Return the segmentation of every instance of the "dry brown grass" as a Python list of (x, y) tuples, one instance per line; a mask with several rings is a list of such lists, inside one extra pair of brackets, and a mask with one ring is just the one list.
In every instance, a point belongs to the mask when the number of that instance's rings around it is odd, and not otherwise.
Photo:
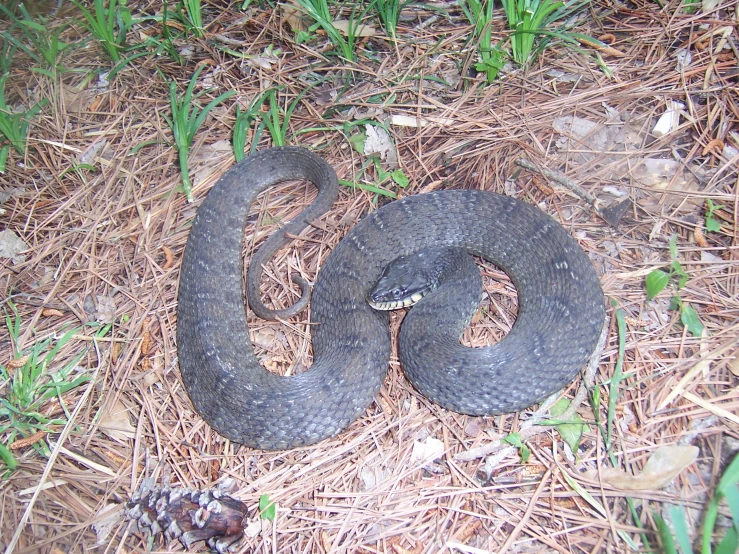
[[(21, 189), (2, 205), (0, 230), (11, 229), (30, 245), (25, 262), (14, 265), (3, 257), (0, 279), (3, 297), (16, 303), (23, 321), (22, 346), (95, 319), (94, 300), (112, 298), (116, 319), (110, 338), (93, 344), (79, 365), (95, 373), (93, 382), (62, 397), (72, 421), (47, 438), (57, 447), (49, 460), (28, 447), (15, 451), (20, 467), (0, 484), (0, 541), (6, 547), (21, 524), (14, 552), (144, 552), (147, 542), (120, 517), (123, 505), (145, 476), (185, 487), (206, 488), (229, 476), (239, 483), (234, 494), (254, 509), (262, 493), (278, 503), (277, 518), (241, 544), (244, 552), (626, 552), (625, 536), (644, 549), (643, 536), (656, 548), (652, 513), (673, 502), (687, 505), (696, 520), (727, 459), (739, 448), (739, 409), (736, 374), (739, 322), (737, 218), (738, 188), (737, 158), (723, 160), (717, 139), (737, 148), (737, 46), (716, 53), (721, 27), (735, 25), (729, 36), (736, 46), (736, 2), (728, 2), (709, 15), (680, 15), (675, 1), (662, 10), (652, 2), (601, 4), (576, 29), (597, 37), (611, 33), (623, 57), (604, 57), (615, 73), (609, 79), (591, 60), (561, 47), (549, 49), (527, 73), (513, 72), (488, 88), (475, 76), (452, 88), (416, 76), (454, 77), (456, 67), (469, 67), (476, 58), (463, 44), (470, 30), (458, 12), (424, 27), (429, 11), (402, 25), (402, 39), (395, 46), (377, 37), (368, 42), (377, 58), (362, 56), (340, 106), (325, 101), (329, 87), (341, 92), (347, 72), (321, 40), (298, 46), (273, 11), (253, 10), (248, 18), (225, 7), (207, 6), (213, 30), (238, 42), (247, 55), (259, 54), (270, 44), (283, 49), (278, 62), (268, 70), (223, 54), (216, 40), (192, 41), (197, 54), (182, 68), (163, 58), (143, 58), (127, 69), (105, 90), (74, 92), (81, 76), (65, 73), (53, 82), (18, 65), (6, 89), (7, 98), (49, 97), (53, 102), (33, 124), (27, 160), (13, 156), (0, 185)], [(581, 471), (611, 465), (598, 427), (589, 426), (576, 459), (567, 452), (558, 433), (548, 428), (530, 438), (531, 459), (524, 465), (514, 450), (497, 457), (489, 475), (483, 458), (462, 461), (456, 456), (520, 429), (531, 412), (475, 419), (440, 409), (416, 394), (403, 377), (396, 356), (377, 402), (343, 434), (314, 446), (285, 452), (261, 452), (240, 447), (219, 437), (193, 411), (179, 379), (175, 339), (178, 268), (190, 223), (202, 198), (234, 159), (217, 142), (229, 138), (235, 111), (226, 105), (215, 110), (198, 133), (192, 155), (196, 203), (190, 206), (176, 189), (180, 179), (170, 133), (161, 114), (168, 112), (167, 87), (155, 68), (184, 83), (201, 61), (215, 88), (204, 99), (233, 88), (244, 105), (267, 87), (282, 85), (281, 102), (291, 102), (312, 72), (328, 78), (323, 87), (306, 95), (291, 122), (290, 142), (317, 149), (336, 169), (340, 177), (351, 181), (366, 160), (349, 147), (341, 125), (366, 114), (377, 120), (392, 115), (446, 119), (448, 124), (391, 128), (403, 170), (412, 179), (406, 195), (451, 186), (508, 192), (543, 207), (578, 238), (602, 276), (604, 291), (627, 315), (625, 378), (619, 386), (613, 453), (623, 469), (636, 474), (657, 446), (679, 442), (700, 447), (700, 458), (664, 490), (632, 492), (636, 522), (622, 492), (581, 478)], [(373, 195), (345, 187), (335, 208), (280, 256), (266, 273), (265, 294), (276, 305), (288, 305), (296, 298), (288, 274), (297, 270), (312, 280), (331, 248), (372, 207)], [(697, 310), (709, 333), (703, 340), (691, 337), (667, 307), (668, 293), (648, 303), (643, 284), (647, 271), (669, 263), (666, 243), (677, 232), (681, 263), (691, 277), (681, 296)], [(305, 314), (283, 326), (250, 319), (252, 338), (267, 367), (289, 372), (311, 364), (309, 331)], [(513, 165), (521, 156), (562, 172), (607, 202), (609, 185), (627, 191), (635, 205), (616, 230), (595, 217), (581, 199)], [(553, 118), (575, 115), (595, 122), (602, 128), (623, 122), (636, 139), (630, 150), (595, 152), (587, 139), (565, 151), (557, 148)], [(246, 239), (246, 257), (275, 224), (295, 216), (314, 196), (310, 186), (287, 184), (267, 192), (256, 206)], [(516, 316), (515, 290), (506, 281), (486, 280), (490, 302), (465, 339), (471, 344), (501, 338)], [(641, 184), (631, 171), (645, 157), (687, 161), (666, 188)], [(668, 98), (684, 102), (687, 115), (677, 132), (658, 139), (649, 135)], [(427, 469), (411, 461), (414, 440), (441, 439), (446, 455)], [(605, 383), (614, 372), (619, 339), (613, 318), (594, 382)], [(128, 434), (116, 440), (103, 432), (102, 417), (117, 402), (127, 410)], [(707, 196), (724, 206), (717, 216), (723, 229), (695, 242)], [(71, 67), (93, 67), (106, 63), (93, 46), (73, 51), (64, 63)], [(67, 360), (91, 343), (87, 329), (59, 355)], [(682, 75), (674, 69), (676, 49), (689, 48), (694, 59)], [(577, 480), (603, 506), (604, 514), (593, 508), (564, 476)], [(92, 170), (67, 171), (96, 146)], [(5, 327), (0, 333), (2, 364), (14, 356)], [(111, 514), (120, 516), (99, 542), (94, 529)], [(551, 68), (581, 77), (577, 83), (555, 81)], [(606, 421), (608, 387), (602, 387), (598, 419)], [(587, 400), (578, 410), (584, 421), (595, 420)], [(681, 185), (681, 175), (701, 170), (693, 184)], [(607, 118), (604, 104), (619, 111), (620, 121)], [(43, 315), (43, 307), (58, 308), (63, 315)], [(375, 96), (393, 100), (378, 107)], [(318, 126), (335, 129), (298, 133)]]

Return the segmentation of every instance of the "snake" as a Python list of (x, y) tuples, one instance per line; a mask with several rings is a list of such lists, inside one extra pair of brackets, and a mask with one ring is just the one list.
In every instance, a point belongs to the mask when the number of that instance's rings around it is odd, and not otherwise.
[[(245, 304), (261, 317), (283, 319), (308, 303), (309, 283), (297, 280), (303, 293), (296, 309), (270, 310), (261, 303), (258, 292), (264, 264), (281, 248), (333, 206), (340, 186), (334, 169), (320, 156), (302, 147), (272, 147), (247, 156), (223, 174), (197, 210), (182, 257), (177, 306), (177, 350), (182, 382), (196, 412), (218, 433), (235, 442), (258, 449), (279, 450), (311, 445), (340, 433), (367, 410), (379, 392), (390, 364), (391, 346), (388, 312), (370, 305), (390, 264), (440, 250), (453, 266), (474, 263), (475, 255), (501, 268), (510, 278), (518, 293), (518, 314), (510, 331), (498, 343), (478, 349), (459, 344), (459, 317), (467, 325), (471, 300), (436, 300), (433, 291), (411, 308), (403, 325), (415, 328), (400, 337), (401, 365), (417, 391), (442, 407), (470, 415), (492, 415), (526, 410), (568, 385), (586, 365), (597, 344), (605, 318), (604, 297), (594, 265), (575, 239), (554, 219), (534, 205), (494, 192), (466, 189), (446, 189), (408, 196), (388, 203), (364, 216), (329, 253), (317, 274), (310, 298), (310, 311), (313, 363), (307, 371), (283, 377), (262, 367), (249, 338)], [(259, 193), (279, 183), (295, 180), (312, 182), (318, 190), (317, 197), (299, 216), (272, 234), (250, 260), (244, 285), (243, 248), (250, 207)], [(444, 286), (452, 291), (470, 288), (466, 295), (480, 303), (479, 268)], [(453, 329), (442, 339), (430, 332), (449, 323)], [(472, 262), (455, 262), (459, 253)]]

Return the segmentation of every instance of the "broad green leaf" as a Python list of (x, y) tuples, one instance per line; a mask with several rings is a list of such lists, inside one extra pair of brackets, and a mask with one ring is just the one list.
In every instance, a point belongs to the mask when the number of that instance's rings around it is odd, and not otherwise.
[(688, 531), (685, 514), (682, 506), (674, 506), (674, 505), (669, 508), (676, 539), (680, 549), (683, 554), (690, 554), (692, 551), (692, 546)]
[[(702, 552), (710, 554), (711, 550), (711, 540), (718, 513), (718, 508), (720, 500), (725, 497), (729, 504), (734, 522), (734, 530), (739, 527), (739, 523), (736, 518), (737, 514), (735, 512), (739, 507), (739, 500), (736, 488), (737, 483), (739, 480), (739, 455), (737, 455), (725, 470), (716, 488), (716, 491), (707, 508), (705, 513), (702, 534)], [(727, 546), (731, 543), (732, 538), (728, 534), (719, 545), (720, 549), (724, 545), (724, 541), (728, 541)]]
[(738, 484), (739, 484), (739, 455), (737, 455), (725, 470), (721, 478), (717, 487), (717, 491), (721, 492), (722, 494), (726, 494), (730, 488)]
[(358, 133), (347, 137), (347, 140), (351, 145), (359, 154), (364, 155), (364, 146), (366, 139), (366, 133)]
[(663, 290), (664, 290), (668, 283), (669, 277), (667, 273), (661, 270), (654, 270), (648, 274), (645, 281), (645, 285), (648, 299), (652, 299)]
[(736, 526), (728, 528), (726, 534), (717, 547), (714, 554), (736, 554), (739, 550), (739, 538)]
[(681, 311), (681, 321), (683, 324), (694, 337), (699, 337), (703, 334), (704, 327), (695, 310), (689, 304), (683, 304)]
[[(582, 422), (581, 417), (575, 413), (568, 423), (561, 423), (554, 426), (576, 455), (584, 431), (587, 427)], [(550, 412), (555, 417), (565, 412), (571, 403), (568, 400), (563, 398), (558, 401), (551, 407)]]
[(720, 232), (720, 226), (717, 220), (712, 216), (707, 216), (705, 222), (706, 230), (710, 232)]
[(522, 463), (526, 463), (531, 453), (529, 448), (525, 444), (518, 433), (512, 433), (502, 439), (504, 441), (519, 449)]
[(684, 270), (678, 260), (673, 260), (671, 267), (672, 275), (673, 279), (677, 277), (677, 289), (679, 290), (683, 288), (688, 280), (689, 276)]
[(739, 489), (735, 484), (733, 487), (729, 487), (725, 492), (725, 498), (729, 507), (735, 527), (739, 528)]
[(4, 173), (6, 169), (6, 164), (10, 149), (10, 145), (4, 145), (0, 150), (0, 173)]
[(269, 499), (269, 495), (265, 494), (260, 496), (259, 505), (260, 517), (267, 520), (272, 521), (275, 519), (276, 513), (276, 504)]
[(409, 183), (409, 179), (402, 170), (396, 169), (390, 174), (394, 182), (403, 188), (407, 187)]

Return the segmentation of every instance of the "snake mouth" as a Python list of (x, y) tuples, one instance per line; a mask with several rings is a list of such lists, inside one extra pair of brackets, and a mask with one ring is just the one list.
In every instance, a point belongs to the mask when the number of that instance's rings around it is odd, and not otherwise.
[(418, 292), (404, 298), (389, 300), (383, 300), (375, 298), (373, 300), (372, 296), (367, 297), (367, 301), (372, 308), (379, 311), (390, 311), (409, 307), (416, 303), (428, 293), (428, 289), (424, 291)]

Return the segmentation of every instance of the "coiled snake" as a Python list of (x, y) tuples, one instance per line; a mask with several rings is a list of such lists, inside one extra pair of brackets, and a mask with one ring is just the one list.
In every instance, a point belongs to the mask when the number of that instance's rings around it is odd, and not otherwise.
[[(197, 412), (219, 433), (238, 443), (265, 449), (281, 449), (311, 444), (341, 432), (369, 406), (379, 389), (389, 365), (390, 348), (387, 313), (373, 310), (365, 299), (384, 269), (393, 259), (427, 248), (451, 246), (485, 258), (508, 273), (518, 290), (519, 312), (513, 328), (501, 342), (483, 349), (445, 350), (422, 340), (420, 345), (407, 345), (403, 358), (424, 360), (414, 370), (413, 384), (443, 406), (469, 414), (496, 414), (524, 409), (564, 387), (585, 364), (597, 344), (604, 317), (603, 293), (592, 265), (577, 243), (558, 223), (537, 208), (503, 195), (471, 190), (449, 190), (411, 196), (386, 205), (363, 218), (334, 249), (320, 269), (312, 295), (311, 310), (314, 363), (308, 371), (288, 378), (270, 373), (259, 364), (250, 342), (243, 298), (241, 254), (248, 209), (260, 191), (281, 181), (308, 179), (319, 188), (318, 198), (295, 220), (270, 237), (251, 262), (247, 279), (250, 303), (256, 303), (261, 266), (289, 240), (286, 235), (296, 233), (331, 207), (339, 191), (334, 170), (323, 159), (300, 147), (271, 148), (251, 156), (229, 169), (212, 189), (196, 214), (184, 253), (179, 286), (177, 335), (179, 363), (185, 387)], [(446, 314), (433, 315), (428, 327), (436, 327)]]

